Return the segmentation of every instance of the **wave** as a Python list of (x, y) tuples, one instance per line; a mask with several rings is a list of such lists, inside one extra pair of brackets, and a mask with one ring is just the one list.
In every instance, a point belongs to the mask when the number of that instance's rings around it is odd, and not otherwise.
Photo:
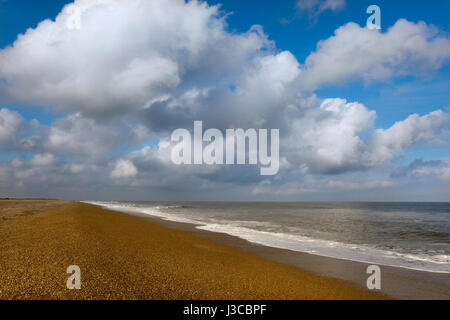
[(115, 211), (138, 214), (144, 214), (154, 216), (160, 218), (171, 221), (185, 223), (196, 223), (193, 220), (186, 218), (165, 213), (162, 209), (168, 209), (182, 206), (166, 206), (156, 205), (153, 207), (148, 206), (144, 207), (131, 203), (127, 203), (112, 201), (80, 201), (86, 203), (96, 205)]
[(366, 263), (377, 264), (438, 273), (450, 273), (450, 255), (422, 253), (403, 253), (390, 250), (385, 250), (365, 245), (359, 245), (319, 239), (293, 234), (260, 230), (262, 226), (270, 228), (270, 223), (258, 221), (235, 221), (200, 218), (194, 218), (166, 212), (163, 210), (181, 206), (144, 206), (128, 203), (110, 201), (106, 202), (95, 201), (88, 203), (101, 206), (112, 210), (138, 214), (144, 214), (175, 222), (196, 224), (198, 229), (214, 232), (223, 233), (241, 238), (250, 242), (266, 246), (313, 254), (329, 257)]

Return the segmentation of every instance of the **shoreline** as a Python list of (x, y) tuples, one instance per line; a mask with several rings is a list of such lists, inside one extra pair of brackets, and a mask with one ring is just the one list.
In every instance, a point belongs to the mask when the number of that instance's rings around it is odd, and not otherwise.
[[(381, 266), (381, 290), (367, 290), (366, 285), (368, 264), (259, 245), (232, 235), (198, 229), (196, 224), (171, 221), (141, 213), (111, 210), (95, 204), (56, 200), (0, 200), (0, 280), (0, 299), (175, 299), (194, 300), (239, 299), (243, 300), (290, 299), (450, 299), (450, 280), (447, 274), (418, 271), (395, 267)], [(82, 290), (67, 290), (66, 285), (67, 275), (66, 268), (71, 265), (79, 265), (82, 272)]]
[[(354, 300), (390, 299), (387, 295), (357, 287), (354, 283), (325, 276), (290, 265), (273, 261), (258, 254), (220, 243), (201, 234), (177, 229), (149, 219), (109, 210), (96, 206), (79, 202), (34, 200), (5, 200), (0, 202), (0, 287), (0, 299), (17, 300), (172, 300)], [(81, 271), (81, 290), (70, 290), (67, 286), (67, 268), (76, 265)]]
[[(132, 211), (107, 209), (113, 211), (120, 212), (139, 217), (164, 225), (170, 228), (188, 232), (198, 236), (205, 237), (219, 243), (258, 255), (264, 258), (280, 263), (297, 267), (314, 273), (323, 276), (351, 282), (362, 289), (366, 289), (366, 282), (368, 275), (365, 270), (371, 263), (331, 257), (258, 244), (236, 236), (197, 228), (200, 224), (173, 221), (152, 215)], [(375, 290), (397, 299), (410, 299), (421, 300), (425, 299), (440, 300), (450, 300), (450, 278), (448, 273), (428, 271), (396, 266), (377, 264), (381, 267), (382, 281), (381, 290)], [(95, 206), (104, 207), (96, 204), (90, 204)]]

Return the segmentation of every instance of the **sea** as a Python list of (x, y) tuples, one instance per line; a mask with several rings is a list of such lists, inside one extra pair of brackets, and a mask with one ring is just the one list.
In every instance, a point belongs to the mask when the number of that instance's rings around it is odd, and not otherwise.
[(394, 266), (431, 272), (450, 273), (450, 203), (372, 202), (343, 203), (273, 202), (156, 202), (138, 201), (134, 202), (112, 201), (84, 201), (113, 210), (155, 217), (170, 221), (195, 224), (198, 229), (228, 234), (262, 245), (330, 257), (374, 264)]

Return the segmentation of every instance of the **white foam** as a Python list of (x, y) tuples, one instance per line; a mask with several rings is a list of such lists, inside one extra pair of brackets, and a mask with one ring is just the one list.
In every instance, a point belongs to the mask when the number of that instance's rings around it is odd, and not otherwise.
[[(110, 210), (124, 212), (129, 213), (133, 213), (144, 214), (160, 218), (165, 220), (184, 223), (197, 223), (190, 219), (175, 215), (171, 215), (164, 212), (159, 209), (163, 208), (160, 206), (150, 207), (135, 206), (137, 205), (130, 203), (123, 203), (111, 201), (106, 202), (102, 201), (80, 201), (82, 202), (100, 206)], [(169, 207), (163, 207), (168, 209)], [(175, 206), (170, 206), (171, 207)]]

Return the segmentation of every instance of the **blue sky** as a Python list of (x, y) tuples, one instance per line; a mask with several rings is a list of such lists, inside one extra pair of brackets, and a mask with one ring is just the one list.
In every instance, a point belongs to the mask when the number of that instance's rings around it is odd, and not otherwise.
[[(236, 0), (218, 1), (207, 1), (208, 6), (220, 4), (219, 17), (213, 15), (210, 19), (215, 22), (225, 19), (227, 25), (218, 27), (220, 34), (225, 34), (223, 42), (217, 43), (215, 49), (206, 45), (198, 50), (216, 52), (223, 43), (225, 51), (231, 38), (250, 43), (249, 39), (241, 39), (254, 24), (261, 25), (267, 38), (275, 43), (275, 47), (267, 49), (262, 38), (258, 40), (261, 44), (253, 43), (249, 58), (239, 61), (224, 61), (225, 70), (220, 71), (220, 62), (214, 61), (210, 62), (221, 72), (221, 76), (231, 70), (228, 76), (232, 78), (233, 84), (228, 86), (237, 95), (234, 89), (241, 79), (253, 74), (256, 70), (246, 72), (259, 63), (259, 57), (283, 57), (280, 63), (293, 64), (285, 71), (296, 69), (295, 62), (282, 52), (291, 53), (299, 65), (299, 70), (305, 74), (304, 64), (307, 58), (321, 52), (318, 43), (322, 40), (330, 43), (335, 31), (350, 22), (355, 22), (363, 29), (367, 19), (366, 8), (373, 3), (381, 7), (382, 33), (386, 35), (399, 19), (406, 19), (409, 24), (406, 28), (414, 29), (423, 21), (426, 25), (424, 33), (420, 35), (433, 50), (438, 50), (433, 57), (425, 55), (427, 48), (416, 48), (405, 54), (400, 45), (394, 46), (408, 61), (405, 65), (389, 65), (393, 75), (377, 79), (362, 80), (356, 75), (346, 78), (342, 81), (325, 80), (315, 87), (312, 92), (303, 90), (300, 83), (297, 91), (305, 95), (314, 94), (317, 99), (313, 108), (318, 108), (322, 99), (346, 99), (348, 103), (356, 102), (363, 106), (365, 111), (375, 111), (377, 116), (373, 118), (373, 125), (361, 125), (354, 133), (365, 146), (358, 157), (379, 151), (368, 150), (375, 142), (373, 135), (376, 130), (388, 130), (397, 122), (404, 122), (412, 113), (424, 118), (435, 110), (442, 110), (445, 117), (450, 107), (450, 68), (445, 47), (450, 32), (448, 14), (450, 10), (450, 2), (445, 0), (421, 1), (380, 1), (376, 2), (361, 0), (314, 0), (319, 5), (327, 2), (346, 4), (335, 10), (324, 10), (320, 13), (316, 10), (299, 9), (298, 1), (240, 1)], [(65, 72), (53, 73), (51, 61), (47, 67), (45, 57), (53, 54), (51, 45), (36, 44), (37, 52), (44, 53), (42, 59), (21, 44), (11, 47), (19, 34), (25, 34), (29, 28), (36, 28), (41, 21), (49, 18), (53, 21), (48, 30), (55, 32), (61, 27), (54, 21), (64, 6), (73, 1), (64, 1), (0, 0), (0, 49), (15, 59), (27, 59), (32, 67), (18, 71), (12, 69), (2, 75), (0, 69), (0, 78), (6, 83), (13, 84), (0, 89), (0, 106), (15, 114), (9, 118), (20, 117), (26, 128), (18, 129), (18, 134), (1, 149), (0, 161), (3, 161), (5, 176), (11, 177), (12, 184), (20, 182), (17, 176), (27, 176), (19, 168), (18, 162), (22, 161), (24, 167), (33, 163), (32, 159), (42, 154), (65, 170), (71, 166), (75, 168), (94, 168), (100, 172), (99, 166), (114, 171), (114, 166), (124, 159), (136, 169), (131, 171), (140, 173), (146, 170), (156, 170), (159, 166), (142, 164), (142, 170), (137, 163), (143, 159), (132, 158), (147, 147), (158, 149), (157, 145), (166, 138), (168, 132), (185, 116), (186, 118), (203, 116), (214, 123), (222, 124), (226, 121), (236, 122), (231, 115), (226, 117), (221, 115), (226, 109), (212, 112), (210, 108), (200, 106), (198, 114), (179, 113), (178, 109), (159, 110), (143, 107), (164, 93), (145, 94), (145, 101), (124, 101), (115, 106), (117, 98), (105, 96), (105, 102), (95, 99), (96, 91), (89, 91), (93, 101), (88, 101), (85, 93), (75, 91), (62, 96), (56, 96), (57, 85), (51, 82), (55, 75), (61, 75)], [(427, 139), (422, 138), (419, 133), (402, 141), (392, 142), (396, 149), (392, 151), (393, 155), (374, 165), (349, 163), (340, 165), (335, 171), (328, 159), (302, 160), (294, 164), (293, 160), (287, 159), (291, 165), (279, 180), (255, 182), (255, 178), (250, 179), (243, 194), (250, 198), (257, 193), (252, 191), (267, 185), (298, 190), (309, 190), (311, 198), (317, 198), (311, 191), (320, 187), (320, 183), (329, 182), (337, 177), (330, 178), (329, 172), (340, 172), (339, 179), (350, 185), (365, 184), (359, 180), (358, 172), (366, 172), (366, 176), (373, 180), (386, 182), (387, 176), (379, 173), (407, 165), (417, 159), (442, 161), (442, 172), (446, 172), (447, 164), (450, 160), (448, 124), (439, 122), (440, 128), (426, 134)], [(171, 101), (179, 101), (188, 90), (198, 89), (213, 78), (208, 74), (209, 66), (205, 61), (205, 66), (196, 65), (191, 73), (182, 75), (179, 86), (164, 91), (165, 96), (169, 95)], [(104, 150), (101, 146), (92, 145), (73, 140), (86, 137), (77, 132), (78, 128), (86, 131), (87, 137), (92, 136), (95, 141), (114, 136), (113, 127), (118, 131), (115, 141), (99, 142), (114, 149), (101, 152), (87, 162), (66, 144), (70, 141), (75, 145)], [(111, 185), (104, 188), (116, 193), (125, 188), (138, 188), (143, 195), (149, 190), (159, 189), (156, 193), (167, 196), (174, 187), (169, 185), (162, 186), (156, 182), (148, 186), (144, 183), (123, 179), (118, 179), (122, 181), (109, 181)], [(221, 105), (236, 98), (217, 92), (196, 103), (201, 104), (207, 103)], [(100, 55), (98, 62), (95, 56), (77, 69), (70, 70), (75, 77), (80, 72), (79, 79), (85, 79), (82, 73), (103, 62)], [(219, 183), (214, 186), (211, 198), (216, 199), (218, 193), (226, 193), (225, 198), (235, 196), (228, 185)], [(420, 176), (421, 181), (428, 187), (432, 185), (436, 188), (448, 188), (448, 184), (428, 175), (426, 179)], [(180, 20), (186, 19), (191, 26), (198, 21), (190, 21), (188, 16), (189, 4), (180, 11)], [(51, 182), (47, 182), (49, 190), (54, 190), (64, 178), (62, 173)], [(403, 194), (408, 194), (406, 185), (413, 180), (392, 182), (400, 185), (398, 191)], [(176, 56), (169, 58), (177, 64), (179, 70), (183, 70), (183, 59), (178, 52)], [(197, 181), (201, 186), (202, 175), (181, 175), (188, 181)], [(120, 34), (126, 34), (134, 26), (130, 17), (130, 24), (119, 24), (123, 29)], [(154, 49), (151, 42), (145, 50), (165, 52), (165, 44), (157, 40), (162, 47)], [(299, 174), (297, 182), (289, 180), (293, 174), (292, 170), (306, 171), (306, 175)], [(92, 45), (88, 36), (78, 41), (85, 48)], [(384, 67), (382, 61), (379, 66), (367, 65), (366, 73)], [(24, 180), (17, 192), (27, 194), (27, 184)], [(142, 33), (153, 32), (145, 29), (155, 27), (142, 21)], [(48, 87), (29, 80), (41, 77)], [(109, 172), (98, 173), (98, 180), (107, 179)], [(208, 11), (200, 4), (194, 6), (195, 12)], [(202, 88), (208, 90), (219, 87), (221, 82), (218, 77), (216, 84), (211, 83), (211, 88)], [(251, 125), (252, 121), (235, 115), (245, 125)], [(164, 17), (155, 17), (153, 11), (148, 11), (148, 19), (160, 18), (164, 22)], [(126, 51), (128, 47), (117, 47), (115, 53), (120, 54)], [(313, 148), (314, 143), (305, 142), (304, 151)], [(246, 88), (241, 84), (241, 90), (251, 96), (251, 88)], [(418, 72), (412, 69), (419, 68), (423, 58), (425, 69)], [(215, 28), (210, 24), (206, 24), (201, 26), (206, 34), (208, 28)], [(241, 109), (253, 104), (247, 97)], [(45, 97), (38, 93), (47, 88), (53, 89), (50, 93), (45, 92)], [(62, 197), (71, 197), (71, 191), (62, 191)], [(173, 21), (167, 28), (177, 28), (178, 21)], [(168, 36), (168, 43), (177, 31), (182, 34), (185, 30), (178, 30)], [(114, 29), (118, 24), (108, 20), (109, 27)], [(294, 122), (287, 125), (286, 132), (295, 127)], [(420, 172), (438, 172), (423, 167)], [(81, 102), (78, 107), (71, 104), (79, 98)], [(132, 34), (130, 38), (139, 39), (141, 34)], [(107, 24), (103, 31), (108, 42)], [(62, 145), (54, 146), (61, 140), (68, 139)], [(365, 57), (354, 57), (355, 61), (363, 61)], [(16, 144), (32, 146), (26, 150)], [(269, 106), (254, 112), (266, 112)], [(281, 113), (288, 115), (288, 111), (280, 107)], [(380, 199), (389, 191), (380, 191)], [(27, 33), (25, 39), (36, 40)], [(148, 65), (146, 71), (152, 73), (153, 69)], [(332, 190), (324, 199), (332, 198)], [(43, 28), (38, 28), (42, 35), (46, 34)], [(177, 7), (183, 7), (182, 1), (178, 1)], [(101, 11), (91, 11), (95, 14), (101, 16)], [(414, 56), (424, 56), (415, 62)], [(64, 137), (52, 137), (56, 132)], [(395, 139), (386, 134), (385, 140)], [(127, 38), (117, 40), (126, 44)], [(294, 93), (286, 90), (286, 97)], [(362, 199), (374, 190), (368, 190)], [(188, 192), (184, 194), (189, 200), (191, 196)], [(37, 73), (37, 68), (42, 65), (43, 69)], [(99, 24), (94, 32), (103, 28)], [(127, 11), (126, 4), (120, 10)], [(98, 9), (86, 8), (86, 12)], [(433, 30), (437, 30), (435, 34), (428, 36)], [(130, 53), (130, 61), (136, 58)], [(82, 197), (76, 191), (74, 197)], [(282, 69), (281, 64), (273, 70)], [(260, 117), (264, 119), (269, 116), (265, 114)], [(446, 194), (441, 192), (439, 200)], [(409, 126), (410, 122), (405, 122), (405, 127)], [(321, 161), (328, 164), (322, 167)], [(269, 117), (265, 122), (271, 124)], [(350, 191), (347, 196), (352, 200)], [(101, 90), (110, 90), (106, 86)], [(293, 117), (302, 117), (300, 113)], [(344, 150), (335, 150), (339, 154)], [(105, 94), (99, 90), (98, 95)], [(182, 194), (186, 190), (178, 190)], [(224, 58), (229, 54), (224, 52)], [(37, 119), (37, 124), (31, 121)], [(69, 169), (75, 172), (79, 169)], [(307, 185), (310, 179), (312, 185)], [(395, 52), (392, 57), (395, 61)]]

